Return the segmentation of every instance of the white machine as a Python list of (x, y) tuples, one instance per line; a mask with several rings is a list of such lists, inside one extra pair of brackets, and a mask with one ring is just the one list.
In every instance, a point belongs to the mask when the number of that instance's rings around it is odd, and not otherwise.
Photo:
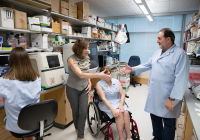
[(40, 74), (42, 83), (42, 85), (41, 85), (43, 89), (47, 89), (52, 87), (57, 86), (64, 83), (66, 80), (65, 72), (62, 58), (61, 53), (55, 52), (41, 52), (39, 53), (30, 53), (29, 56), (30, 59), (33, 67), (35, 71), (36, 71)]
[(73, 50), (72, 52), (72, 48), (74, 44), (75, 43), (67, 43), (69, 44), (65, 44), (63, 47), (63, 60), (64, 64), (65, 72), (69, 72), (68, 69), (68, 65), (67, 61), (70, 56), (74, 54)]

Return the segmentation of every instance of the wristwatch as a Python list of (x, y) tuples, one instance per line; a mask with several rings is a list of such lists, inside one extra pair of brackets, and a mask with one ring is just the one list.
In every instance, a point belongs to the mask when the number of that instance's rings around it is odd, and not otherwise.
[(176, 100), (170, 97), (168, 99), (172, 101), (174, 101)]

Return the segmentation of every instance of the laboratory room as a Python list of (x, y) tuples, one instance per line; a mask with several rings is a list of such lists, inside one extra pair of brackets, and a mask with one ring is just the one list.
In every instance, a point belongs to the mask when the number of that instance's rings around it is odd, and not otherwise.
[(200, 140), (200, 0), (0, 0), (0, 140)]

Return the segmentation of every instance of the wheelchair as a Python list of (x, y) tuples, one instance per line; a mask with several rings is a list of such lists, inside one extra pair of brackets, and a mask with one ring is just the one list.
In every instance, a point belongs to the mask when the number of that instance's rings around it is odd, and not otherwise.
[[(103, 112), (99, 109), (98, 104), (99, 102), (103, 102), (102, 101), (98, 95), (96, 90), (94, 86), (94, 92), (93, 101), (90, 102), (87, 109), (87, 123), (91, 134), (95, 137), (96, 137), (99, 135), (100, 131), (104, 134), (104, 140), (114, 140), (112, 129), (110, 125), (113, 123), (115, 123), (115, 118), (110, 119), (105, 112)], [(129, 113), (130, 117), (130, 123), (131, 138), (134, 140), (140, 140), (138, 129), (136, 122), (133, 120), (131, 114), (133, 113)], [(130, 98), (127, 96), (126, 94), (126, 98)], [(127, 105), (126, 102), (125, 104)], [(102, 125), (105, 124), (104, 126)]]

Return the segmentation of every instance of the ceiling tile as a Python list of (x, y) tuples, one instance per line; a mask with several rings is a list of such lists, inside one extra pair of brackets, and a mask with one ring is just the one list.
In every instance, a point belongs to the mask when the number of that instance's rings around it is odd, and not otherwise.
[(150, 8), (150, 10), (153, 14), (160, 13), (164, 13), (169, 12), (169, 7), (167, 5), (166, 7), (154, 8)]
[(121, 6), (119, 7), (112, 7), (113, 10), (114, 8), (114, 10), (119, 12), (117, 13), (120, 13), (122, 15), (134, 15), (135, 14), (133, 10), (128, 6)]
[(137, 4), (133, 1), (135, 0), (122, 0), (128, 5), (135, 5)]
[(89, 13), (91, 16), (91, 14), (102, 17), (108, 17), (111, 16), (109, 17), (114, 16), (122, 16), (120, 15), (122, 14), (117, 11), (111, 8), (103, 8), (101, 9), (93, 7), (89, 9)]
[(169, 2), (157, 2), (153, 3), (147, 3), (148, 7), (151, 9), (157, 8), (166, 7), (167, 6), (168, 7), (169, 6)]
[(189, 11), (195, 10), (199, 10), (200, 2), (200, 0), (193, 0), (193, 1), (188, 10)]
[(175, 1), (170, 1), (170, 12), (174, 12), (187, 11), (192, 3), (192, 0), (177, 0)]
[[(101, 1), (99, 0), (84, 0), (84, 2), (87, 2), (89, 5), (89, 7), (94, 6), (98, 6), (98, 10), (99, 9), (103, 7), (110, 7)], [(83, 0), (71, 0), (74, 2), (78, 2), (83, 1)]]
[(140, 8), (136, 5), (129, 5), (129, 7), (133, 10), (135, 14), (143, 14), (143, 13)]
[(122, 0), (101, 0), (103, 3), (111, 7), (115, 7), (128, 5)]

